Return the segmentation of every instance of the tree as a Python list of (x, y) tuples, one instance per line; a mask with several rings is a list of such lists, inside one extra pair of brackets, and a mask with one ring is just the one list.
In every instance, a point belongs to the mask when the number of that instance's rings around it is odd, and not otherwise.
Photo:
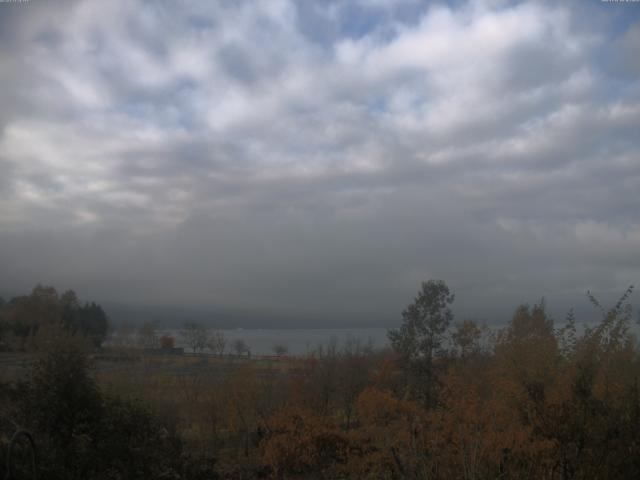
[(244, 352), (249, 352), (249, 349), (247, 345), (243, 339), (236, 339), (233, 344), (233, 348), (237, 355), (237, 356), (241, 356)]
[(498, 360), (504, 379), (510, 379), (524, 388), (533, 396), (542, 398), (547, 387), (552, 384), (554, 373), (557, 369), (560, 354), (552, 318), (547, 314), (545, 303), (542, 301), (531, 308), (527, 304), (518, 306), (508, 326), (498, 332), (495, 350), (495, 356)]
[(28, 382), (18, 385), (16, 416), (20, 423), (31, 430), (37, 440), (39, 477), (55, 480), (116, 479), (183, 478), (178, 474), (182, 466), (182, 443), (166, 423), (138, 402), (109, 397), (101, 392), (90, 370), (89, 357), (80, 337), (67, 335), (56, 338), (47, 352), (34, 366)]
[(66, 290), (60, 298), (60, 303), (62, 307), (62, 322), (66, 329), (73, 333), (74, 333), (80, 329), (77, 313), (80, 308), (80, 303), (76, 294), (73, 290)]
[(452, 334), (452, 341), (456, 351), (456, 353), (460, 358), (465, 359), (471, 354), (479, 352), (481, 348), (480, 342), (483, 331), (473, 320), (465, 320), (461, 323), (457, 323), (454, 331)]
[(185, 322), (181, 331), (181, 336), (188, 347), (191, 348), (193, 353), (202, 352), (206, 348), (209, 343), (209, 333), (206, 327), (196, 322)]
[(216, 330), (209, 336), (208, 347), (213, 353), (220, 356), (224, 355), (226, 344), (226, 340), (222, 332), (218, 330)]
[(435, 378), (434, 359), (441, 351), (445, 333), (454, 317), (450, 307), (454, 300), (454, 296), (444, 281), (438, 280), (430, 280), (422, 283), (421, 289), (414, 301), (402, 312), (403, 322), (399, 329), (393, 329), (388, 332), (388, 337), (394, 350), (400, 354), (404, 360), (407, 371), (411, 377), (409, 383), (414, 395), (421, 397), (427, 407), (433, 406), (435, 399)]
[(79, 331), (84, 335), (90, 339), (95, 347), (99, 347), (106, 338), (109, 327), (109, 323), (108, 318), (101, 306), (93, 302), (86, 304), (78, 310), (78, 315)]
[(273, 478), (345, 478), (336, 474), (338, 467), (344, 463), (347, 455), (348, 443), (346, 435), (328, 418), (320, 416), (309, 408), (287, 406), (270, 417), (266, 423), (267, 436), (261, 443), (262, 459), (271, 471)]
[(231, 375), (227, 384), (225, 393), (227, 396), (228, 402), (226, 412), (228, 424), (230, 431), (238, 435), (241, 442), (243, 452), (245, 457), (249, 457), (249, 453), (252, 435), (257, 429), (259, 418), (259, 408), (261, 393), (260, 384), (253, 366), (248, 362), (239, 368)]
[(424, 478), (439, 478), (428, 476), (427, 471), (428, 451), (426, 447), (424, 429), (426, 416), (424, 410), (414, 402), (397, 399), (390, 393), (369, 386), (357, 397), (356, 406), (359, 428), (350, 432), (350, 453), (346, 467), (348, 478), (387, 478), (394, 479), (409, 478), (413, 479)]
[(49, 286), (45, 286), (38, 284), (33, 290), (30, 296), (30, 302), (32, 321), (39, 325), (50, 325), (59, 324), (61, 311), (58, 293), (54, 287)]
[(273, 351), (275, 355), (279, 357), (284, 355), (288, 352), (288, 348), (285, 345), (281, 344), (275, 344), (272, 348)]
[(109, 327), (109, 323), (108, 318), (101, 306), (94, 302), (86, 303), (82, 306), (73, 290), (68, 290), (60, 297), (61, 319), (63, 326), (72, 334), (79, 333), (89, 338), (95, 347), (99, 347), (106, 338)]
[(348, 431), (351, 427), (353, 414), (356, 399), (365, 388), (369, 381), (369, 372), (371, 369), (371, 360), (372, 348), (371, 344), (364, 343), (354, 337), (348, 337), (342, 349), (338, 358), (339, 362), (337, 370), (337, 398), (344, 416), (344, 428)]
[(145, 321), (138, 331), (138, 342), (141, 347), (147, 349), (153, 349), (158, 347), (158, 338), (155, 324), (149, 321)]
[(33, 290), (30, 295), (15, 297), (9, 302), (7, 316), (8, 322), (14, 334), (18, 337), (22, 338), (22, 348), (29, 346), (25, 340), (34, 337), (40, 326), (52, 326), (61, 324), (61, 311), (58, 294), (54, 288), (38, 284)]
[[(35, 346), (33, 342), (40, 329), (47, 332), (53, 332), (61, 328), (71, 334), (79, 334), (90, 338), (96, 348), (105, 340), (108, 329), (108, 318), (102, 308), (94, 303), (81, 306), (75, 292), (68, 290), (59, 296), (54, 287), (43, 286), (38, 284), (29, 295), (14, 297), (0, 309), (2, 329), (8, 338), (12, 339), (18, 349), (30, 348)], [(42, 341), (44, 336), (42, 332), (38, 335)]]
[(90, 462), (85, 459), (77, 459), (77, 452), (82, 449), (83, 439), (93, 437), (96, 431), (96, 420), (103, 415), (103, 407), (97, 385), (89, 372), (89, 360), (83, 347), (76, 338), (62, 337), (48, 346), (49, 350), (34, 366), (26, 394), (20, 405), (29, 428), (46, 439), (47, 448), (44, 463), (48, 466), (46, 478), (64, 478), (63, 475), (53, 473), (73, 469), (83, 474), (90, 468)]

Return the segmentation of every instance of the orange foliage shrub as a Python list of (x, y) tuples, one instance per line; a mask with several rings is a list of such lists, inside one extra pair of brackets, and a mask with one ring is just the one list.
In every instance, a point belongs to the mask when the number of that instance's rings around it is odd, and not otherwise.
[[(510, 383), (505, 383), (495, 377), (484, 393), (482, 386), (477, 382), (470, 383), (460, 375), (452, 372), (444, 380), (441, 407), (431, 412), (429, 416), (429, 440), (428, 445), (434, 464), (434, 470), (439, 473), (439, 478), (494, 478), (507, 474), (510, 465), (514, 462), (521, 466), (524, 460), (537, 468), (541, 467), (541, 460), (551, 447), (550, 442), (535, 437), (532, 427), (522, 420), (521, 411), (517, 408), (518, 404), (511, 401), (512, 396), (507, 389), (515, 387)], [(513, 392), (514, 397), (518, 396), (518, 392)]]
[(347, 443), (346, 436), (330, 420), (323, 418), (304, 408), (296, 407), (288, 407), (281, 410), (271, 417), (266, 423), (267, 437), (261, 444), (263, 462), (270, 467), (274, 478), (307, 478), (311, 473), (328, 472), (336, 471), (339, 466), (344, 463)]
[(426, 417), (424, 410), (416, 403), (395, 398), (390, 392), (370, 387), (361, 393), (356, 402), (356, 407), (359, 423), (358, 428), (349, 433), (349, 451), (348, 462), (344, 469), (350, 478), (415, 478), (426, 468), (425, 457), (424, 429)]

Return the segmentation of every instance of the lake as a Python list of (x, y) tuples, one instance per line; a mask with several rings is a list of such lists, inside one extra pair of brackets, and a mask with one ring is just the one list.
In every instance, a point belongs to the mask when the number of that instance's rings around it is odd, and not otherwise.
[[(282, 345), (287, 348), (288, 355), (304, 355), (320, 347), (325, 347), (334, 343), (339, 349), (350, 341), (357, 341), (363, 344), (369, 344), (376, 349), (382, 348), (388, 345), (386, 328), (356, 328), (352, 329), (220, 329), (226, 340), (226, 352), (233, 353), (233, 343), (238, 340), (243, 340), (253, 355), (274, 355), (273, 349), (274, 345)], [(160, 333), (175, 337), (176, 346), (185, 347), (179, 330), (165, 330)]]

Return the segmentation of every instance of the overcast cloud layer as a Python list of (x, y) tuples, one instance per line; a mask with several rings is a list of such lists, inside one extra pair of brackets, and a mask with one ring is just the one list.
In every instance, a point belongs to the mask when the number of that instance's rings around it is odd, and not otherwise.
[(518, 303), (545, 297), (558, 310), (581, 303), (588, 288), (610, 299), (640, 278), (640, 3), (483, 1), (436, 3), (375, 0), (364, 1), (149, 2), (128, 0), (32, 2), (0, 5), (0, 292), (11, 294), (30, 289), (37, 281), (77, 290), (83, 298), (143, 304), (188, 304), (255, 311), (317, 320), (395, 323), (423, 279), (444, 278), (457, 294), (460, 314), (490, 319), (501, 317)]

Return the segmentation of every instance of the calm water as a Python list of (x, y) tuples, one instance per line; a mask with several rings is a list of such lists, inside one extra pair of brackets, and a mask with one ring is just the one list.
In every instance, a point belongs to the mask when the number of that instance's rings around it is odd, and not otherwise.
[[(334, 343), (339, 349), (350, 341), (356, 340), (364, 344), (370, 344), (374, 348), (381, 348), (387, 345), (386, 328), (361, 328), (359, 329), (225, 329), (220, 330), (226, 339), (226, 352), (233, 352), (233, 342), (237, 340), (243, 340), (254, 355), (272, 355), (274, 345), (282, 345), (286, 347), (289, 355), (303, 355), (321, 346), (325, 347)], [(162, 332), (173, 336), (176, 340), (176, 346), (184, 346), (179, 329)]]

